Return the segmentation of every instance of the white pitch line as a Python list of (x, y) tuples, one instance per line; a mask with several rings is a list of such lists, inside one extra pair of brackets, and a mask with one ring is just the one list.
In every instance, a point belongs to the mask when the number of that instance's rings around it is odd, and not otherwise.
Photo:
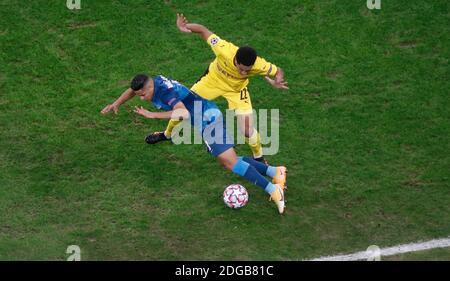
[[(450, 236), (447, 238), (430, 240), (430, 241), (421, 242), (399, 245), (391, 247), (385, 248), (380, 248), (380, 256), (390, 256), (399, 254), (419, 251), (432, 249), (439, 248), (443, 248), (450, 247)], [(316, 258), (309, 261), (347, 261), (366, 260), (369, 258), (373, 257), (373, 253), (366, 251), (362, 251), (351, 254), (331, 256), (327, 256)]]

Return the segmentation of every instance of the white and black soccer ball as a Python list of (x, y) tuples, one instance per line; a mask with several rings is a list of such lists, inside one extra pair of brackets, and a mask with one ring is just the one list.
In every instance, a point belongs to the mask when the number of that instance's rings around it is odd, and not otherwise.
[(237, 209), (243, 207), (247, 204), (249, 198), (247, 190), (242, 185), (238, 184), (233, 184), (226, 187), (223, 194), (223, 198), (225, 205), (233, 209)]

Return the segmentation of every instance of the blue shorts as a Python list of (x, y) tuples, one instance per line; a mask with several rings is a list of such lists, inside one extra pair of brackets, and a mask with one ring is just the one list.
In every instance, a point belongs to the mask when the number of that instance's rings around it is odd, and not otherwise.
[(209, 153), (216, 157), (229, 149), (234, 147), (234, 141), (227, 135), (226, 124), (222, 113), (218, 107), (214, 102), (205, 99), (191, 91), (182, 101), (189, 112), (191, 116), (191, 123), (199, 132), (207, 148)]

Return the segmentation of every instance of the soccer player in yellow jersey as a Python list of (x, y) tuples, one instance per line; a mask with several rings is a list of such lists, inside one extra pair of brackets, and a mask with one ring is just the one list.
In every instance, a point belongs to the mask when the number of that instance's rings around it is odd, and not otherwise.
[[(274, 87), (280, 89), (288, 89), (287, 84), (284, 80), (284, 73), (282, 69), (258, 56), (253, 48), (246, 46), (238, 47), (233, 44), (222, 39), (202, 25), (188, 22), (182, 14), (177, 14), (177, 25), (180, 31), (187, 33), (197, 33), (209, 44), (216, 57), (200, 80), (192, 86), (191, 90), (207, 100), (212, 100), (222, 95), (228, 102), (229, 109), (235, 110), (238, 120), (238, 125), (253, 153), (253, 158), (258, 161), (265, 162), (262, 151), (260, 136), (257, 130), (253, 127), (251, 98), (247, 86), (249, 82), (249, 77), (257, 75), (265, 76), (265, 79)], [(155, 143), (161, 140), (168, 140), (171, 136), (172, 130), (180, 121), (170, 121), (165, 132), (158, 132), (149, 136)]]

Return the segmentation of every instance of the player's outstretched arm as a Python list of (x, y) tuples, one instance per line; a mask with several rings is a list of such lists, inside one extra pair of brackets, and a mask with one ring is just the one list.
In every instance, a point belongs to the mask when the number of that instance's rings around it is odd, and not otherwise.
[(213, 33), (204, 26), (199, 24), (193, 23), (189, 23), (183, 14), (177, 14), (177, 20), (176, 22), (177, 26), (181, 32), (190, 33), (196, 33), (200, 35), (205, 41), (209, 38), (209, 36), (213, 34)]
[(145, 118), (154, 119), (162, 119), (183, 120), (191, 118), (189, 112), (181, 101), (180, 101), (172, 108), (174, 109), (170, 111), (160, 112), (152, 112), (145, 109), (141, 106), (142, 107), (135, 107), (134, 112), (145, 117)]
[(288, 85), (288, 82), (284, 81), (284, 71), (279, 67), (278, 67), (274, 79), (271, 79), (271, 78), (267, 76), (265, 77), (266, 81), (274, 87), (280, 89), (289, 89), (287, 85)]
[(135, 95), (134, 91), (130, 88), (129, 88), (124, 92), (123, 92), (121, 96), (113, 103), (112, 104), (108, 104), (101, 112), (103, 114), (105, 114), (111, 111), (112, 110), (116, 115), (118, 111), (120, 106), (120, 105), (124, 103), (135, 96)]

